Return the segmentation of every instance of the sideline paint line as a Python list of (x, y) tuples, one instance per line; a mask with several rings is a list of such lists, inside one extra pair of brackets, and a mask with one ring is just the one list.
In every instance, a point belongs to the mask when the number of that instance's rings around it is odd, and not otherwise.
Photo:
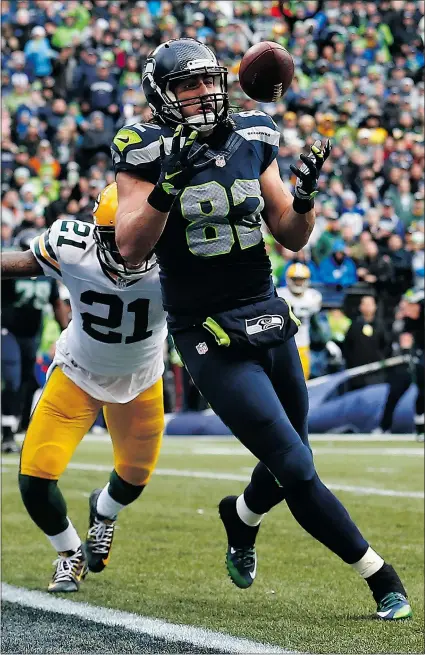
[[(330, 433), (328, 434), (309, 434), (309, 442), (366, 442), (370, 443), (377, 442), (381, 442), (388, 443), (393, 442), (397, 443), (406, 442), (411, 444), (415, 444), (414, 434), (384, 434), (380, 435), (374, 434), (341, 434)], [(175, 444), (185, 442), (185, 445), (190, 445), (195, 443), (214, 442), (228, 445), (238, 443), (236, 439), (230, 435), (226, 437), (210, 435), (181, 435), (177, 436), (164, 434), (163, 443), (168, 445), (174, 442)], [(83, 439), (84, 442), (93, 443), (111, 443), (110, 435), (106, 431), (102, 434), (97, 434), (87, 433)], [(23, 433), (17, 433), (14, 438), (21, 443), (26, 435)]]
[(181, 642), (216, 650), (221, 653), (297, 653), (279, 647), (235, 637), (203, 628), (198, 628), (188, 625), (169, 623), (158, 619), (154, 619), (131, 613), (55, 597), (43, 592), (30, 590), (2, 583), (2, 600), (45, 611), (74, 616), (84, 620), (95, 622), (103, 625), (119, 627), (124, 629), (173, 642)]
[[(390, 497), (415, 498), (424, 499), (424, 491), (405, 491), (349, 485), (345, 485), (324, 481), (328, 488), (335, 491), (343, 491), (359, 495), (368, 495)], [(154, 471), (154, 475), (220, 480), (247, 482), (251, 479), (249, 475), (204, 471), (200, 471), (173, 469), (163, 469), (159, 468)], [(76, 470), (110, 472), (112, 466), (71, 462), (66, 468)], [(15, 458), (8, 458), (8, 463), (19, 464), (19, 459)]]
[[(354, 447), (348, 448), (318, 446), (320, 447), (313, 447), (313, 454), (316, 455), (368, 455), (396, 456), (419, 457), (424, 457), (424, 448), (358, 448)], [(196, 446), (190, 450), (190, 454), (199, 455), (224, 456), (253, 456), (250, 452), (242, 446), (210, 446), (206, 444)], [(165, 454), (180, 454), (180, 451), (172, 451), (165, 449)], [(181, 452), (183, 456), (187, 456), (187, 452)]]

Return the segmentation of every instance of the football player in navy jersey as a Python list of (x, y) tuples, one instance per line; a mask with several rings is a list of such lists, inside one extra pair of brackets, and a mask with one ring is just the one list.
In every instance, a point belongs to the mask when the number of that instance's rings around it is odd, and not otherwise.
[(326, 488), (316, 473), (307, 433), (308, 398), (301, 364), (293, 336), (298, 322), (285, 301), (277, 296), (271, 278), (271, 268), (260, 229), (262, 217), (276, 241), (296, 252), (307, 243), (315, 222), (314, 202), (320, 170), (330, 151), (330, 144), (316, 141), (308, 155), (301, 155), (302, 167), (290, 166), (297, 179), (293, 196), (280, 179), (276, 158), (280, 135), (272, 119), (261, 111), (230, 113), (227, 91), (227, 72), (208, 47), (193, 39), (177, 39), (160, 45), (148, 56), (143, 73), (143, 87), (154, 116), (154, 122), (121, 128), (111, 145), (119, 196), (115, 238), (122, 256), (134, 267), (154, 248), (159, 262), (163, 299), (173, 340), (193, 381), (219, 417), (229, 426), (233, 433), (259, 460), (246, 491), (239, 497), (229, 496), (220, 501), (219, 511), (228, 539), (227, 566), (232, 581), (242, 589), (252, 585), (257, 567), (255, 540), (262, 517), (274, 506), (284, 499), (296, 520), (309, 533), (355, 569), (366, 580), (376, 601), (378, 617), (397, 620), (412, 616), (407, 594), (395, 570), (370, 547), (338, 499)]

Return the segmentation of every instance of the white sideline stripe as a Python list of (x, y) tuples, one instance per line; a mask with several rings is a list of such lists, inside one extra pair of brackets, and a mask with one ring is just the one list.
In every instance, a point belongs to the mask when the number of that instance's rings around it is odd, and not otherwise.
[(277, 647), (231, 636), (210, 630), (186, 625), (169, 623), (158, 619), (154, 619), (123, 611), (91, 605), (55, 597), (43, 592), (30, 590), (2, 583), (2, 600), (37, 609), (76, 617), (109, 626), (124, 628), (133, 632), (143, 634), (173, 642), (183, 642), (198, 646), (215, 649), (221, 653), (297, 653)]
[[(348, 485), (342, 485), (338, 483), (329, 483), (325, 481), (326, 486), (331, 490), (340, 491), (344, 491), (360, 495), (368, 495), (398, 497), (409, 498), (417, 498), (424, 499), (424, 491), (405, 491), (382, 489), (371, 487), (367, 487)], [(249, 475), (204, 471), (200, 471), (173, 469), (163, 469), (159, 468), (154, 471), (154, 475), (194, 478), (246, 482), (250, 479)], [(72, 462), (68, 465), (68, 469), (92, 471), (111, 472), (111, 466)], [(15, 458), (8, 458), (8, 462), (15, 464), (19, 464), (19, 459)]]
[[(368, 455), (399, 456), (424, 457), (424, 448), (358, 448), (354, 447), (350, 448), (314, 447), (313, 454), (340, 455)], [(235, 446), (206, 446), (199, 445), (189, 451), (196, 455), (239, 456), (253, 456), (246, 448)], [(187, 457), (187, 452), (181, 453), (178, 450), (174, 451), (165, 450), (165, 454), (181, 454)]]
[[(386, 435), (358, 434), (342, 435), (330, 433), (328, 434), (309, 434), (309, 441), (312, 442), (366, 442), (370, 443), (379, 442), (394, 442), (398, 443), (402, 442), (415, 443), (413, 434)], [(167, 445), (185, 442), (188, 447), (192, 443), (206, 443), (211, 442), (227, 444), (231, 443), (235, 443), (235, 438), (230, 435), (226, 437), (210, 435), (181, 435), (177, 436), (165, 435), (163, 443)], [(83, 441), (90, 443), (111, 443), (110, 434), (106, 433), (98, 435), (89, 433), (84, 437)], [(16, 441), (22, 442), (26, 434), (18, 432), (15, 436)]]

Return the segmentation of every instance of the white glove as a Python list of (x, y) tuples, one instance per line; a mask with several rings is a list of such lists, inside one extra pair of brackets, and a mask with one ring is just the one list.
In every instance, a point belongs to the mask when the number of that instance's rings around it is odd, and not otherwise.
[(334, 360), (338, 361), (338, 362), (342, 360), (342, 352), (340, 348), (336, 343), (332, 341), (328, 341), (325, 346), (329, 354)]

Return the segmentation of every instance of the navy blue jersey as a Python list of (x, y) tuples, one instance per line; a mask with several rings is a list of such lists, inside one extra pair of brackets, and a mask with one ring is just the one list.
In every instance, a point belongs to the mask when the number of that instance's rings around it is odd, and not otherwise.
[[(176, 199), (162, 235), (155, 248), (160, 268), (164, 307), (172, 316), (201, 316), (235, 307), (268, 297), (272, 293), (271, 268), (261, 232), (261, 212), (264, 207), (259, 178), (277, 155), (280, 134), (269, 116), (258, 110), (233, 114), (234, 128), (218, 130), (206, 141), (210, 146), (205, 156), (212, 159), (211, 165), (196, 175)], [(151, 124), (137, 124), (120, 130), (114, 139), (112, 153), (116, 173), (126, 171), (155, 184), (160, 174), (159, 137), (164, 136), (166, 150), (170, 147), (173, 128)]]
[(48, 303), (54, 304), (59, 297), (59, 292), (57, 282), (47, 277), (41, 276), (35, 278), (28, 278), (3, 280), (1, 285), (2, 295), (2, 326), (18, 337), (35, 337), (41, 332), (43, 320), (43, 311)]

